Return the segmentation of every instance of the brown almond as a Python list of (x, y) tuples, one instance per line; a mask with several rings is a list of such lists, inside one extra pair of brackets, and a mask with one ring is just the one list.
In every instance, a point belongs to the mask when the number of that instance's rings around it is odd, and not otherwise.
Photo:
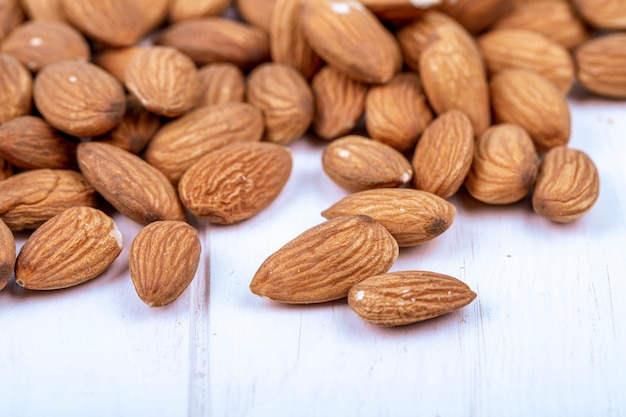
[(0, 291), (5, 288), (13, 273), (16, 259), (16, 246), (14, 237), (12, 232), (4, 222), (0, 218)]
[(539, 151), (543, 151), (556, 146), (567, 144), (570, 138), (571, 128), (570, 112), (568, 103), (560, 90), (551, 82), (543, 76), (532, 71), (517, 69), (508, 69), (497, 74), (490, 80), (490, 91), (494, 118), (497, 123), (510, 123), (519, 125), (529, 133)]
[(420, 134), (433, 119), (433, 115), (422, 89), (422, 85), (418, 75), (411, 72), (398, 73), (388, 84), (377, 86), (372, 86), (367, 95), (365, 105), (365, 126), (369, 135), (374, 139), (384, 143), (402, 152), (414, 149)]
[(4, 159), (0, 157), (0, 181), (10, 177), (12, 174), (13, 176), (13, 171), (12, 167), (10, 163)]
[(83, 137), (102, 135), (117, 126), (124, 116), (126, 99), (123, 87), (114, 77), (94, 64), (82, 61), (66, 61), (57, 62), (46, 66), (38, 73), (33, 86), (33, 97), (36, 106), (46, 121), (56, 128), (72, 136)]
[(476, 141), (472, 165), (465, 181), (465, 187), (472, 196), (478, 200), (490, 204), (509, 204), (521, 200), (530, 192), (536, 178), (539, 165), (539, 157), (532, 140), (525, 130), (517, 125), (509, 124), (498, 124), (487, 129)]
[(582, 45), (575, 51), (575, 58), (578, 69), (577, 73), (578, 79), (585, 89), (599, 95), (615, 98), (626, 98), (626, 74), (624, 70), (626, 66), (626, 33), (614, 33), (595, 38)]
[(260, 110), (248, 103), (226, 103), (219, 105), (200, 108), (164, 125), (156, 134), (147, 147), (145, 153), (146, 160), (161, 171), (173, 184), (177, 183), (184, 172), (196, 161), (209, 152), (229, 143), (240, 141), (260, 141), (263, 135), (264, 127), (263, 117)]
[(144, 225), (154, 221), (163, 220), (185, 220), (185, 213), (180, 203), (175, 189), (164, 175), (155, 168), (136, 155), (109, 144), (100, 142), (83, 142), (78, 146), (77, 157), (80, 169), (84, 176), (105, 199), (121, 213), (137, 223)]
[(77, 140), (63, 134), (41, 118), (36, 116), (27, 115), (15, 118), (0, 125), (0, 156), (19, 168), (28, 169), (46, 168), (57, 169), (77, 169), (76, 152)]
[(162, 46), (152, 46), (143, 49), (136, 53), (129, 61), (125, 69), (124, 78), (126, 87), (142, 104), (149, 111), (161, 116), (172, 117), (180, 116), (194, 106), (198, 88), (197, 69), (193, 61), (175, 48)]
[(247, 102), (260, 109), (263, 115), (266, 129), (264, 139), (271, 142), (281, 144), (289, 144), (304, 134), (311, 124), (314, 112), (313, 94), (309, 85), (304, 77), (297, 71), (291, 67), (282, 64), (266, 63), (258, 66), (248, 75), (246, 95)]
[(0, 182), (0, 217), (12, 231), (16, 231), (37, 229), (45, 222), (68, 208), (78, 206), (96, 207), (96, 191), (79, 172), (68, 170), (36, 169), (15, 174)]
[(366, 189), (399, 187), (410, 182), (413, 175), (411, 165), (404, 155), (390, 146), (372, 139), (357, 135), (349, 135), (335, 140), (325, 147), (322, 157), (322, 166), (324, 171), (333, 182), (350, 191), (361, 191)]
[(443, 0), (443, 5), (438, 9), (453, 18), (466, 28), (471, 33), (476, 34), (482, 32), (499, 19), (504, 16), (512, 10), (512, 2), (509, 0)]
[(279, 302), (296, 304), (319, 303), (346, 297), (351, 287), (370, 276), (387, 272), (397, 259), (399, 251), (396, 241), (383, 226), (367, 216), (347, 216), (329, 220), (307, 230), (283, 246), (267, 258), (258, 269), (251, 282), (250, 289), (254, 294)]
[(233, 64), (229, 63), (215, 63), (208, 64), (199, 69), (197, 74), (199, 85), (195, 106), (201, 107), (233, 102), (243, 102), (245, 99), (245, 92), (246, 88), (244, 75), (240, 68)]
[(576, 10), (587, 24), (596, 29), (617, 30), (622, 30), (626, 29), (626, 1), (620, 0), (605, 1), (601, 0), (571, 0)]
[[(367, 9), (359, 2), (348, 0), (312, 0), (303, 3), (300, 17), (302, 26), (307, 40), (312, 49), (328, 64), (345, 73), (355, 80), (367, 83), (387, 83), (401, 67), (402, 58), (399, 46), (395, 38), (381, 23), (372, 12)], [(362, 47), (367, 44), (367, 48)]]
[(600, 192), (600, 181), (597, 168), (589, 156), (583, 151), (564, 146), (559, 146), (547, 151), (541, 163), (533, 194), (532, 201), (534, 211), (541, 216), (558, 223), (568, 223), (581, 217), (591, 209), (597, 200)]
[(388, 21), (394, 23), (398, 23), (415, 20), (423, 15), (425, 11), (429, 10), (435, 7), (440, 6), (441, 0), (361, 0), (360, 2), (371, 11), (380, 19), (384, 21)]
[(577, 47), (589, 38), (589, 31), (568, 0), (553, 0), (549, 1), (529, 1), (515, 2), (513, 10), (498, 20), (492, 29), (527, 29), (542, 34), (569, 49)]
[(129, 271), (136, 291), (141, 300), (150, 307), (163, 306), (176, 300), (194, 279), (200, 261), (201, 245), (197, 231), (187, 223), (180, 221), (158, 221), (145, 226), (135, 237), (130, 247), (129, 254)]
[(271, 24), (273, 16), (276, 0), (234, 0), (234, 3), (239, 14), (245, 22), (258, 28), (269, 34), (271, 29)]
[(178, 22), (168, 27), (155, 39), (158, 44), (175, 47), (194, 60), (196, 64), (201, 66), (209, 63), (220, 62), (227, 62), (232, 63), (247, 71), (259, 64), (268, 60), (270, 56), (269, 41), (268, 35), (260, 29), (246, 24), (222, 17), (207, 17)]
[(325, 66), (316, 73), (311, 82), (311, 87), (313, 92), (315, 109), (312, 125), (314, 131), (321, 139), (330, 140), (345, 135), (352, 131), (364, 112), (365, 100), (368, 89), (368, 85), (354, 80), (331, 66)]
[(32, 92), (32, 75), (16, 58), (4, 53), (0, 53), (0, 97), (3, 97), (3, 103), (0, 107), (0, 124), (19, 116), (29, 114), (31, 110)]
[(392, 189), (381, 189), (367, 190), (348, 195), (322, 212), (322, 216), (328, 219), (351, 215), (367, 215), (382, 224), (393, 236), (400, 247), (406, 247), (418, 245), (429, 241), (442, 234), (451, 226), (456, 214), (455, 206), (434, 194), (423, 191), (405, 188), (396, 188)]
[(207, 221), (220, 224), (234, 224), (256, 215), (276, 199), (289, 179), (292, 167), (292, 159), (290, 151), (284, 146), (266, 142), (240, 142), (226, 145), (207, 154), (191, 166), (181, 178), (178, 187), (180, 198), (184, 206), (195, 216)]
[(2, 43), (0, 50), (16, 58), (31, 71), (36, 72), (51, 63), (63, 60), (89, 60), (90, 56), (89, 46), (83, 35), (71, 26), (63, 22), (28, 21), (19, 26), (9, 34)]
[(3, 0), (2, 5), (0, 8), (0, 42), (16, 27), (21, 23), (22, 23), (25, 17), (22, 9), (20, 0)]
[(62, 0), (21, 0), (21, 4), (24, 12), (29, 19), (40, 21), (55, 21), (64, 22), (65, 20), (62, 7)]
[(170, 0), (168, 12), (168, 18), (170, 22), (174, 22), (210, 16), (217, 16), (221, 15), (231, 2), (230, 0)]
[(89, 207), (73, 207), (66, 210), (52, 218), (32, 233), (22, 247), (17, 258), (15, 269), (15, 278), (17, 283), (24, 288), (35, 290), (49, 290), (66, 288), (78, 285), (101, 275), (121, 253), (123, 243), (121, 234), (112, 218), (97, 209)]
[(353, 286), (348, 295), (348, 303), (352, 310), (364, 320), (370, 323), (385, 327), (400, 326), (416, 323), (458, 310), (469, 304), (476, 298), (476, 294), (463, 282), (453, 277), (438, 273), (426, 271), (399, 271), (371, 277)]
[(470, 120), (462, 111), (452, 110), (437, 117), (424, 131), (416, 146), (412, 161), (412, 166), (414, 171), (413, 184), (416, 189), (427, 191), (446, 199), (455, 194), (462, 185), (471, 166), (474, 148), (474, 134)]
[(100, 67), (111, 74), (119, 81), (124, 84), (125, 80), (125, 73), (126, 67), (133, 56), (144, 48), (146, 46), (128, 46), (130, 47), (108, 48), (96, 52), (93, 56), (93, 63)]

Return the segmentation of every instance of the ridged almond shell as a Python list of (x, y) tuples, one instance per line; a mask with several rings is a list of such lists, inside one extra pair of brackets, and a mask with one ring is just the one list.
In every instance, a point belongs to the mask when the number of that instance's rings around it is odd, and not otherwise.
[(33, 79), (30, 71), (15, 58), (5, 53), (0, 53), (0, 95), (3, 99), (2, 107), (0, 105), (0, 124), (19, 116), (26, 115), (31, 112), (32, 106)]
[(599, 95), (615, 98), (626, 98), (626, 49), (626, 33), (614, 33), (595, 38), (584, 44), (576, 50), (575, 55), (578, 80), (587, 90)]
[(245, 99), (246, 83), (244, 75), (240, 68), (233, 64), (229, 63), (215, 63), (208, 64), (199, 69), (197, 74), (198, 78), (199, 86), (195, 104), (196, 107), (201, 107), (234, 102), (243, 102)]
[(14, 237), (12, 232), (4, 222), (0, 218), (0, 291), (5, 288), (13, 273), (16, 259), (16, 246)]

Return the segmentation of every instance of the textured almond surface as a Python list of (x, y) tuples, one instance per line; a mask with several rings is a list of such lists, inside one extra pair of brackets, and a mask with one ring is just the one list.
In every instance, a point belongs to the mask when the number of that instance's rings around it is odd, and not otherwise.
[(444, 0), (362, 0), (361, 3), (371, 11), (380, 19), (384, 21), (397, 22), (411, 21), (422, 16), (425, 11), (441, 5)]
[(291, 152), (285, 146), (264, 142), (244, 142), (230, 144), (210, 152), (189, 168), (181, 178), (178, 187), (180, 198), (185, 207), (194, 215), (207, 221), (222, 224), (231, 224), (252, 217), (266, 207), (279, 195), (290, 176), (292, 165)]
[(68, 208), (76, 206), (96, 207), (96, 191), (79, 172), (68, 170), (36, 169), (18, 173), (0, 182), (0, 217), (13, 231), (36, 229), (46, 221)]
[(165, 176), (138, 156), (109, 144), (97, 142), (85, 142), (78, 145), (77, 156), (80, 169), (84, 176), (105, 199), (121, 213), (137, 223), (144, 225), (157, 220), (185, 220), (185, 214), (174, 188)]
[(383, 226), (367, 216), (348, 216), (329, 220), (307, 230), (283, 246), (264, 261), (252, 279), (250, 289), (255, 294), (278, 302), (300, 304), (325, 302), (346, 297), (352, 286), (370, 276), (387, 272), (397, 258), (399, 250), (396, 241)]
[(0, 219), (0, 291), (6, 286), (13, 273), (16, 257), (16, 246), (13, 234), (6, 224)]
[(199, 91), (196, 100), (195, 106), (200, 107), (220, 104), (234, 102), (243, 102), (245, 99), (245, 80), (244, 75), (240, 68), (233, 64), (229, 63), (213, 63), (204, 66), (198, 70)]
[(540, 215), (552, 221), (562, 223), (568, 223), (580, 217), (591, 209), (597, 200), (600, 192), (600, 181), (597, 168), (589, 156), (583, 151), (564, 146), (560, 146), (552, 149), (545, 154), (540, 167), (532, 198), (533, 209)]
[(23, 245), (17, 258), (15, 269), (15, 278), (17, 283), (24, 288), (36, 290), (51, 290), (71, 287), (95, 278), (104, 272), (120, 254), (123, 245), (122, 236), (113, 219), (98, 209), (87, 207), (74, 207), (66, 210), (49, 220), (34, 232)]
[(503, 16), (511, 11), (513, 2), (509, 0), (442, 0), (442, 6), (438, 9), (452, 17), (466, 28), (470, 33), (478, 33), (486, 29)]
[(260, 110), (248, 103), (227, 103), (220, 105), (200, 108), (166, 124), (160, 129), (149, 143), (144, 156), (148, 162), (159, 169), (173, 183), (177, 183), (183, 173), (201, 157), (209, 152), (229, 143), (240, 141), (260, 141), (264, 131), (264, 121)]
[(219, 16), (226, 8), (230, 4), (230, 0), (169, 0), (168, 15), (169, 21), (173, 22), (209, 16)]
[(413, 175), (413, 170), (410, 164), (403, 154), (386, 144), (364, 137), (356, 135), (350, 135), (335, 140), (325, 147), (322, 157), (322, 166), (325, 173), (338, 185), (350, 191), (359, 191), (367, 189), (397, 187), (409, 183)]
[(348, 297), (348, 302), (353, 311), (366, 321), (373, 324), (385, 327), (406, 325), (422, 321), (455, 311), (468, 305), (476, 298), (476, 294), (463, 282), (450, 276), (438, 273), (426, 271), (399, 271), (371, 277), (357, 284), (351, 288)]
[(197, 69), (193, 61), (188, 57), (174, 48), (161, 46), (152, 46), (141, 50), (130, 59), (126, 67), (124, 76), (125, 84), (129, 91), (136, 96), (145, 108), (156, 114), (169, 117), (179, 116), (194, 106), (199, 85), (197, 75)]
[(407, 188), (399, 188), (397, 189), (383, 189), (367, 190), (349, 195), (340, 200), (321, 213), (327, 219), (351, 215), (367, 215), (382, 224), (393, 236), (400, 247), (415, 246), (431, 240), (445, 232), (452, 224), (456, 214), (456, 209), (451, 203), (431, 193)]
[(86, 137), (104, 134), (115, 127), (122, 120), (125, 110), (125, 95), (122, 85), (110, 74), (93, 64), (82, 61), (69, 61), (65, 60), (48, 65), (38, 73), (33, 86), (33, 97), (37, 108), (48, 122), (58, 129), (73, 136)]
[(626, 74), (624, 70), (626, 66), (626, 33), (616, 33), (602, 36), (589, 41), (576, 50), (575, 55), (578, 72), (578, 78), (580, 82), (587, 90), (600, 95), (616, 98), (626, 98)]
[(271, 30), (271, 23), (273, 19), (273, 14), (275, 6), (276, 0), (233, 0), (237, 10), (244, 21), (256, 27), (269, 34)]
[(201, 250), (201, 245), (197, 231), (187, 223), (180, 221), (157, 221), (146, 226), (138, 233), (132, 242), (129, 253), (129, 265), (130, 275), (137, 293), (141, 300), (150, 307), (163, 306), (176, 300), (192, 281), (199, 265)]
[(626, 29), (626, 1), (622, 0), (614, 0), (610, 1), (602, 0), (571, 0), (576, 10), (582, 17), (585, 22), (591, 26), (598, 29), (603, 29), (622, 30)]
[(0, 96), (3, 102), (0, 108), (0, 124), (5, 122), (15, 117), (25, 115), (30, 113), (32, 107), (31, 103), (33, 86), (33, 80), (29, 71), (15, 58), (5, 53), (0, 53)]
[(474, 148), (474, 134), (471, 123), (468, 118), (462, 111), (453, 110), (437, 117), (425, 130), (416, 147), (412, 160), (412, 166), (414, 171), (413, 184), (417, 189), (427, 191), (446, 199), (455, 194), (463, 183), (471, 165)]
[[(314, 0), (303, 3), (301, 14), (302, 26), (309, 44), (320, 57), (330, 65), (345, 73), (355, 80), (367, 83), (387, 83), (401, 67), (401, 54), (398, 43), (393, 36), (380, 22), (370, 10), (366, 9), (360, 2), (340, 0), (335, 1), (325, 0)], [(367, 44), (367, 48), (362, 47)]]
[(146, 47), (133, 45), (128, 47), (108, 48), (98, 51), (92, 56), (92, 62), (105, 70), (115, 77), (119, 82), (124, 83), (126, 66), (133, 56)]
[(476, 141), (473, 162), (465, 182), (465, 187), (472, 196), (483, 202), (491, 204), (508, 204), (521, 200), (530, 192), (536, 177), (539, 165), (539, 158), (532, 140), (528, 134), (519, 126), (510, 124), (499, 124), (488, 128)]

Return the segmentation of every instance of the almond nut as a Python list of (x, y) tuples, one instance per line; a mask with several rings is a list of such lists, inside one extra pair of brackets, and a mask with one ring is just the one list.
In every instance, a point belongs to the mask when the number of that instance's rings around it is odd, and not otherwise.
[(576, 10), (586, 23), (597, 29), (620, 30), (626, 29), (626, 2), (622, 0), (602, 1), (604, 0), (571, 0)]
[(584, 44), (576, 50), (575, 55), (576, 62), (578, 69), (578, 78), (581, 84), (588, 90), (594, 93), (608, 97), (619, 98), (626, 98), (626, 75), (624, 71), (626, 64), (626, 33), (614, 33), (608, 35), (600, 36), (591, 40)]
[(271, 29), (271, 24), (273, 16), (276, 0), (234, 0), (234, 3), (239, 14), (245, 22), (256, 27), (269, 34)]
[(243, 102), (245, 99), (245, 80), (244, 75), (240, 68), (233, 64), (229, 63), (215, 63), (208, 64), (199, 69), (197, 74), (199, 85), (198, 93), (194, 107), (201, 107), (233, 102)]
[(168, 20), (171, 22), (177, 22), (179, 21), (210, 16), (217, 16), (221, 15), (230, 3), (230, 0), (170, 0), (168, 12)]
[(31, 107), (33, 82), (31, 73), (15, 58), (5, 53), (0, 53), (0, 97), (3, 97), (3, 103), (0, 107), (0, 124), (19, 116), (26, 115), (31, 112)]
[(13, 273), (16, 257), (16, 246), (14, 237), (12, 232), (4, 222), (0, 218), (0, 291), (5, 288)]

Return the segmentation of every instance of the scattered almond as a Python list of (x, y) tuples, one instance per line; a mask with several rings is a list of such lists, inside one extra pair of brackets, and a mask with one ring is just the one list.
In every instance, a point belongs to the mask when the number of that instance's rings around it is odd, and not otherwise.
[(0, 218), (0, 291), (5, 288), (13, 273), (16, 257), (16, 246), (14, 237), (12, 232), (4, 222)]
[(32, 76), (28, 70), (15, 58), (5, 53), (0, 53), (0, 95), (3, 99), (2, 107), (0, 105), (0, 124), (16, 117), (29, 114), (32, 107), (31, 103), (32, 97)]
[(198, 93), (194, 107), (201, 107), (233, 102), (243, 102), (245, 99), (245, 80), (244, 75), (240, 68), (233, 64), (229, 63), (215, 63), (208, 64), (199, 69), (197, 74), (199, 85)]
[(584, 88), (596, 94), (608, 97), (619, 98), (626, 98), (626, 74), (624, 70), (626, 66), (626, 33), (611, 33), (591, 40), (584, 44), (576, 50), (575, 57), (578, 70), (578, 79)]

